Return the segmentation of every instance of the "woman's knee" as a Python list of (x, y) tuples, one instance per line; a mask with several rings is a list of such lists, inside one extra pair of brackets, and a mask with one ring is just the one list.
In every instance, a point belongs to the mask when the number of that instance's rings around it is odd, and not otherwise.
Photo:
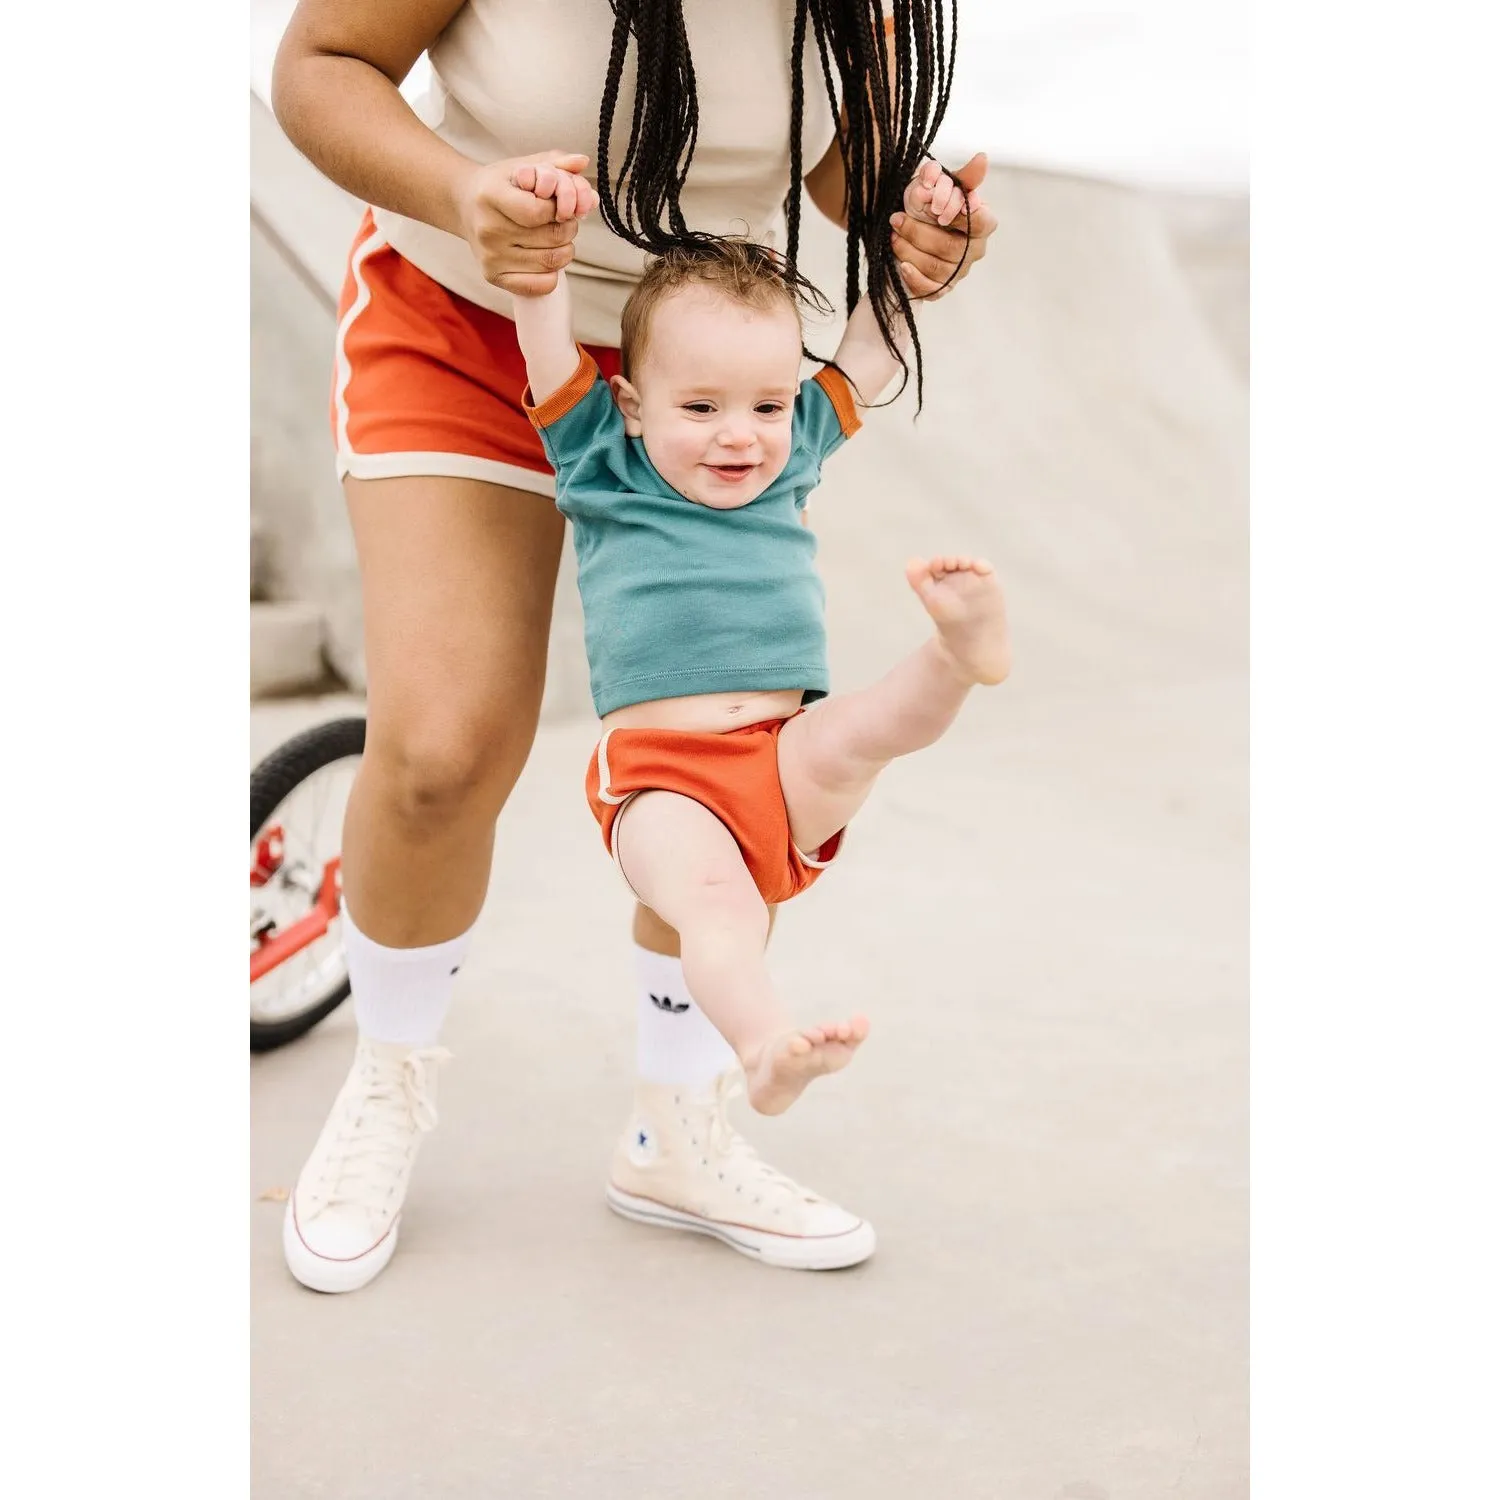
[(427, 719), (418, 723), (376, 729), (373, 721), (364, 763), (387, 810), (403, 821), (419, 826), (497, 817), (525, 763), (535, 729), (533, 723), (503, 725), (483, 716), (458, 720)]

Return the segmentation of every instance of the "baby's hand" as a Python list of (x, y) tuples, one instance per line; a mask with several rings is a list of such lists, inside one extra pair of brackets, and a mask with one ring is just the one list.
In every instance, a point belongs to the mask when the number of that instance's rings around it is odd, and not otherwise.
[(928, 158), (921, 166), (908, 184), (903, 197), (903, 208), (906, 213), (922, 222), (949, 227), (961, 212), (982, 206), (976, 193), (967, 194), (935, 160)]
[(511, 179), (514, 186), (552, 204), (556, 222), (585, 218), (598, 203), (597, 194), (582, 175), (553, 166), (528, 163), (516, 168)]

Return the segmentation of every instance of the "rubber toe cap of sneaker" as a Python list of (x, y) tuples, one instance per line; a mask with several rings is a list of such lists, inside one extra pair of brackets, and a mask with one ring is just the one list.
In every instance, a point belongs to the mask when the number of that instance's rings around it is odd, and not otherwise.
[(295, 1200), (289, 1201), (283, 1227), (283, 1247), (288, 1268), (299, 1282), (315, 1291), (342, 1292), (361, 1289), (383, 1269), (394, 1251), (399, 1221), (393, 1222), (383, 1235), (373, 1236), (369, 1224), (361, 1217), (325, 1212), (304, 1223), (300, 1222)]
[(832, 1203), (806, 1204), (799, 1218), (798, 1232), (809, 1237), (832, 1237), (855, 1233), (866, 1226), (865, 1221), (858, 1216)]

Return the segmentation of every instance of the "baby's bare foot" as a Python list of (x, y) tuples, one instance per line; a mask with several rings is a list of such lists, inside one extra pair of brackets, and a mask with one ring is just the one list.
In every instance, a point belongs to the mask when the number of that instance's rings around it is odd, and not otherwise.
[(957, 669), (977, 683), (990, 685), (1005, 681), (1011, 666), (1010, 643), (1003, 593), (989, 561), (962, 556), (939, 556), (927, 560), (913, 559), (906, 566), (906, 578), (938, 628), (938, 643)]
[(844, 1069), (868, 1034), (869, 1022), (861, 1015), (847, 1021), (806, 1028), (776, 1036), (762, 1046), (757, 1057), (746, 1059), (747, 1095), (754, 1110), (773, 1116), (789, 1108), (814, 1078)]

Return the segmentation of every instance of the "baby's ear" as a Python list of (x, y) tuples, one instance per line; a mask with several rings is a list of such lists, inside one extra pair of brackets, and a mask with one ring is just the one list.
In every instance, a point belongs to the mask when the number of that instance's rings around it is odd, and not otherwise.
[(616, 404), (623, 416), (627, 435), (633, 438), (639, 438), (643, 433), (640, 419), (641, 405), (639, 394), (630, 382), (622, 374), (611, 377), (609, 384)]

